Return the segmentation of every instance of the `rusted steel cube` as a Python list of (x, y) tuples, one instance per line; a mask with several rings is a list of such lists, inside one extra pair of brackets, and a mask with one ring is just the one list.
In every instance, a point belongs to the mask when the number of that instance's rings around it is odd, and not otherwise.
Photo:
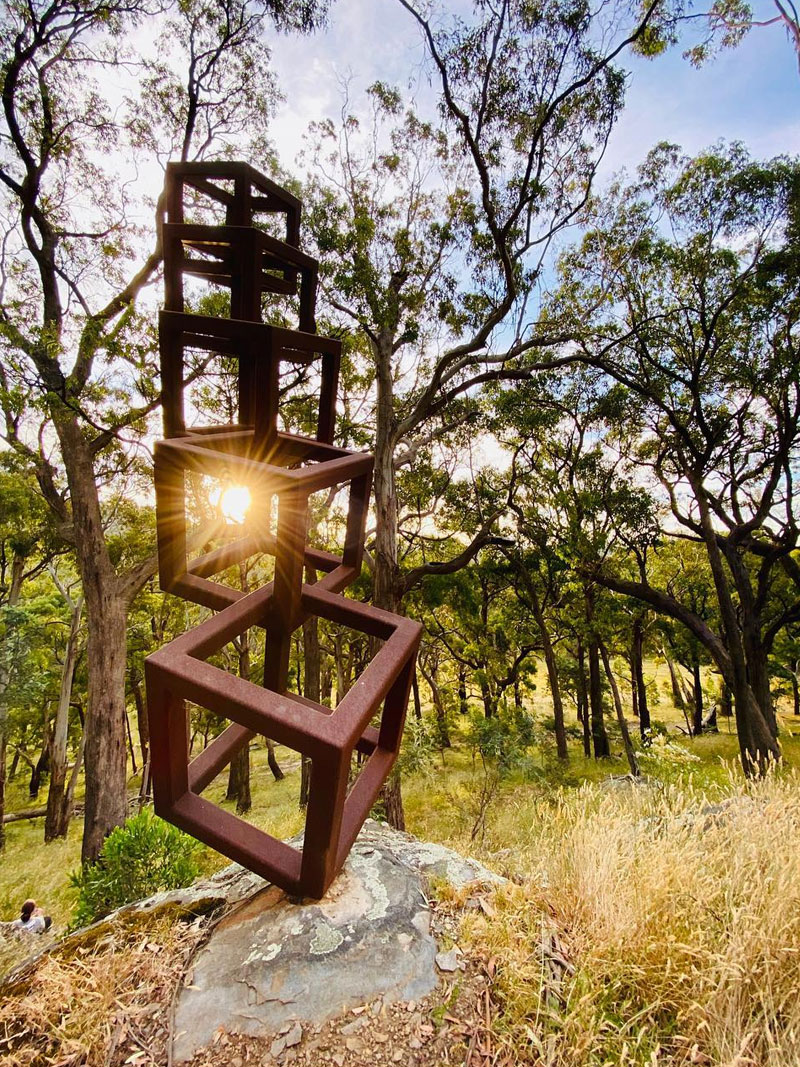
[[(168, 162), (165, 183), (166, 219), (167, 223), (184, 223), (186, 211), (198, 206), (222, 215), (222, 223), (234, 226), (252, 226), (262, 215), (285, 214), (286, 242), (295, 246), (299, 244), (301, 202), (291, 193), (242, 161)], [(191, 205), (187, 203), (187, 190), (191, 190), (195, 203)]]
[(318, 269), (317, 261), (293, 246), (252, 227), (165, 223), (162, 228), (164, 264), (165, 306), (167, 310), (185, 311), (183, 279), (187, 275), (230, 289), (231, 318), (261, 321), (261, 293), (293, 295), (298, 291), (297, 278), (299, 274), (300, 329), (313, 332)]
[[(360, 572), (373, 465), (372, 455), (352, 452), (310, 439), (278, 432), (269, 451), (253, 456), (254, 431), (243, 430), (157, 441), (154, 452), (160, 588), (213, 609), (220, 609), (240, 598), (242, 593), (211, 580), (211, 576), (261, 551), (276, 556), (276, 587), (280, 590), (279, 609), (286, 633), (294, 629), (304, 564), (328, 573), (329, 588), (344, 589)], [(189, 471), (248, 487), (255, 503), (245, 536), (189, 562), (187, 552), (186, 475)], [(351, 488), (344, 549), (342, 557), (306, 546), (308, 499), (312, 493), (348, 483)], [(272, 535), (265, 512), (273, 496), (278, 495), (278, 518), (276, 536)], [(203, 542), (213, 539), (214, 528), (204, 532)]]
[[(330, 443), (334, 437), (336, 401), (341, 355), (341, 342), (312, 333), (300, 332), (255, 322), (168, 311), (160, 312), (159, 325), (164, 433), (167, 438), (250, 427), (255, 430), (253, 446), (256, 453), (267, 449), (277, 433), (280, 364), (309, 365), (320, 360), (320, 395), (317, 420), (317, 440)], [(186, 353), (188, 349), (232, 357), (238, 361), (239, 423), (232, 427), (187, 428), (184, 403)]]
[[(340, 869), (398, 754), (421, 629), (418, 623), (331, 593), (330, 574), (314, 586), (302, 585), (297, 623), (313, 614), (385, 642), (335, 710), (290, 693), (278, 693), (225, 672), (208, 663), (208, 658), (251, 626), (269, 626), (280, 592), (275, 584), (256, 590), (147, 658), (145, 663), (155, 812), (212, 847), (295, 895), (321, 898)], [(297, 850), (214, 805), (199, 794), (256, 734), (262, 734), (311, 758), (312, 767), (303, 849)], [(189, 763), (185, 700), (192, 701), (232, 721), (232, 725)], [(354, 750), (367, 757), (354, 783), (348, 785)], [(370, 723), (379, 714), (377, 729)]]

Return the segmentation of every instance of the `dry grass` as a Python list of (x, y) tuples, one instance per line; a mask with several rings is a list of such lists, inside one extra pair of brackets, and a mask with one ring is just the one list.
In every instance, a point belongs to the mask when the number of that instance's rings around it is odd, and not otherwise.
[[(696, 1064), (723, 1067), (797, 1067), (800, 1049), (800, 778), (789, 776), (734, 790), (718, 812), (703, 812), (706, 800), (689, 789), (603, 791), (591, 788), (563, 795), (555, 805), (541, 803), (533, 814), (536, 879), (498, 894), (496, 916), (470, 916), (464, 933), (469, 945), (496, 965), (493, 993), (500, 1009), (494, 1035), (510, 1061), (566, 1067)], [(555, 927), (576, 970), (557, 989), (543, 979), (552, 973), (545, 934)]]
[(23, 989), (0, 995), (0, 1067), (115, 1067), (127, 1062), (142, 1067), (162, 1067), (167, 1061), (169, 1007), (175, 985), (202, 932), (204, 919), (189, 924), (162, 917), (127, 925), (119, 924), (93, 944), (67, 952), (56, 949), (39, 962)]

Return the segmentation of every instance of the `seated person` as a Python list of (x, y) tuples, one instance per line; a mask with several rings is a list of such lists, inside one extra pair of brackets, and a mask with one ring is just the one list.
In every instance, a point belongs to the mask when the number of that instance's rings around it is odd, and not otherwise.
[(46, 916), (41, 908), (37, 906), (34, 900), (28, 899), (22, 905), (20, 917), (9, 924), (11, 930), (21, 934), (43, 933), (49, 929), (52, 923), (50, 916)]

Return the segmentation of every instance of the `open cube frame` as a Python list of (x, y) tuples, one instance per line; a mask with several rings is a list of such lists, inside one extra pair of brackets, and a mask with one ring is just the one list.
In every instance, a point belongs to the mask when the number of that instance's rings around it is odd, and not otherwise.
[[(227, 673), (206, 661), (222, 646), (252, 626), (268, 625), (276, 594), (272, 583), (245, 597), (146, 659), (146, 671), (151, 734), (154, 805), (158, 814), (295, 896), (322, 897), (345, 859), (398, 754), (421, 631), (421, 624), (329, 592), (325, 577), (316, 585), (303, 585), (300, 598), (301, 617), (316, 615), (385, 642), (335, 710), (293, 694), (276, 692)], [(302, 851), (280, 841), (201, 797), (201, 791), (255, 734), (262, 734), (309, 757), (313, 763)], [(188, 757), (186, 699), (231, 720), (232, 724), (190, 763)], [(348, 791), (353, 751), (358, 750), (367, 758)], [(380, 713), (377, 729), (370, 721)]]

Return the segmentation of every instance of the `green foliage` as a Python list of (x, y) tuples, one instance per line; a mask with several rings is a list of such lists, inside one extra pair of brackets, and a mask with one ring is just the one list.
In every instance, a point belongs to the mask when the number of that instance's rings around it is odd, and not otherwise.
[(468, 742), (484, 761), (490, 761), (494, 766), (496, 774), (502, 779), (524, 763), (529, 750), (536, 742), (536, 724), (531, 716), (519, 709), (490, 717), (479, 714), (472, 714), (467, 735)]
[(96, 864), (87, 864), (71, 875), (71, 884), (80, 891), (72, 926), (77, 928), (98, 920), (120, 906), (141, 899), (159, 891), (179, 888), (190, 884), (199, 874), (198, 858), (199, 844), (189, 836), (145, 810), (128, 820), (125, 825), (114, 830), (105, 841)]

